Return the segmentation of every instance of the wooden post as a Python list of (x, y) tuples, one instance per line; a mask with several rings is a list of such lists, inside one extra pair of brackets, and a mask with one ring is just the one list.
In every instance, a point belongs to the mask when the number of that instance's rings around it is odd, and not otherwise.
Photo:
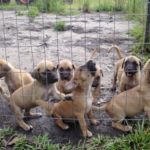
[(147, 0), (147, 13), (146, 24), (145, 31), (144, 44), (144, 50), (149, 51), (150, 53), (150, 0)]

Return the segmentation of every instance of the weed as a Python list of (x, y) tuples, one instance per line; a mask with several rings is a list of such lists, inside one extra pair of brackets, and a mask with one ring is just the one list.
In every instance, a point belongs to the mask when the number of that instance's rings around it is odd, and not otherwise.
[(54, 28), (56, 31), (65, 31), (65, 22), (64, 21), (60, 21), (55, 23)]
[(64, 12), (65, 4), (64, 6), (63, 0), (36, 0), (35, 2), (35, 6), (37, 6), (37, 7), (40, 11), (41, 12), (51, 12), (60, 13)]

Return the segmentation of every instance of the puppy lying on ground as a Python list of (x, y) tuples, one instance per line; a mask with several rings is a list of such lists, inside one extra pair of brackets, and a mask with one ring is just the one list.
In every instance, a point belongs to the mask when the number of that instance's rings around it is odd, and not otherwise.
[(41, 61), (35, 68), (32, 74), (33, 78), (35, 78), (36, 79), (32, 82), (28, 84), (23, 86), (18, 89), (11, 95), (10, 102), (11, 107), (15, 114), (17, 123), (21, 127), (25, 130), (28, 131), (32, 129), (32, 126), (27, 124), (23, 121), (22, 110), (25, 110), (25, 115), (30, 116), (41, 116), (41, 114), (40, 113), (36, 113), (34, 114), (30, 112), (30, 109), (35, 107), (37, 106), (41, 106), (42, 108), (46, 108), (48, 107), (51, 111), (51, 109), (53, 105), (51, 104), (47, 105), (47, 102), (43, 100), (47, 100), (49, 99), (49, 95), (54, 95), (52, 96), (57, 98), (55, 99), (60, 99), (64, 100), (65, 99), (65, 95), (59, 92), (57, 89), (55, 84), (58, 80), (57, 76), (57, 72), (56, 68), (52, 62), (50, 61)]
[(8, 87), (10, 94), (11, 94), (17, 89), (23, 85), (30, 83), (34, 80), (33, 79), (30, 74), (23, 70), (17, 69), (14, 67), (9, 63), (4, 60), (0, 59), (0, 78), (5, 77), (5, 81)]
[(116, 62), (114, 74), (113, 83), (112, 91), (115, 91), (118, 83), (119, 86), (119, 92), (122, 92), (132, 88), (138, 85), (140, 81), (142, 65), (140, 59), (135, 56), (130, 55), (132, 56), (123, 57), (121, 53), (119, 48), (117, 46), (113, 46), (109, 49), (109, 53), (113, 48), (115, 48), (120, 59)]
[(100, 68), (96, 63), (96, 71), (92, 85), (92, 89), (93, 103), (96, 103), (98, 98), (100, 97), (101, 91), (101, 77), (103, 77), (103, 72), (101, 68), (100, 70)]
[(72, 90), (72, 101), (61, 101), (57, 103), (55, 103), (53, 109), (52, 114), (55, 118), (56, 117), (55, 121), (57, 125), (61, 128), (65, 130), (69, 128), (69, 126), (62, 121), (62, 118), (70, 119), (76, 119), (79, 121), (80, 127), (82, 131), (84, 137), (91, 137), (92, 135), (92, 133), (88, 130), (87, 125), (85, 119), (85, 114), (87, 114), (92, 124), (97, 125), (98, 123), (93, 114), (91, 109), (92, 105), (91, 88), (96, 70), (96, 65), (93, 61), (89, 60), (85, 65), (78, 67), (75, 71), (73, 79), (67, 84), (66, 88)]
[(65, 84), (69, 82), (72, 78), (74, 74), (75, 66), (70, 60), (66, 59), (62, 60), (61, 60), (58, 65), (57, 67), (58, 69), (60, 79), (58, 80), (57, 87), (60, 92), (64, 93), (68, 94), (66, 93), (70, 93), (73, 91), (70, 91), (65, 88)]
[[(112, 125), (113, 127), (126, 132), (131, 131), (132, 131), (132, 127), (123, 125), (121, 123), (125, 118), (126, 117), (132, 117), (144, 111), (148, 114), (148, 118), (150, 119), (150, 58), (145, 65), (144, 68), (144, 76), (141, 82), (141, 84), (129, 90), (123, 92), (118, 95), (114, 96), (111, 100), (103, 105), (99, 108), (97, 106), (97, 110), (104, 111), (106, 111), (112, 119)], [(96, 106), (93, 106), (93, 110), (95, 109), (96, 111)]]

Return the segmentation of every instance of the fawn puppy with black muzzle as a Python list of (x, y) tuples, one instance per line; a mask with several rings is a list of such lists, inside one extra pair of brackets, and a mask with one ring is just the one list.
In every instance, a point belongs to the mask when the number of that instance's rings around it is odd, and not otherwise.
[(18, 89), (11, 95), (10, 100), (10, 104), (13, 111), (15, 113), (16, 119), (17, 124), (26, 131), (28, 131), (32, 129), (33, 127), (30, 125), (24, 122), (23, 117), (22, 110), (26, 111), (25, 112), (25, 115), (34, 117), (35, 116), (41, 116), (41, 113), (33, 113), (29, 110), (35, 107), (40, 106), (45, 109), (48, 107), (51, 110), (53, 106), (53, 104), (51, 103), (47, 104), (47, 100), (48, 100), (50, 95), (52, 95), (54, 98), (63, 100), (65, 99), (65, 95), (59, 92), (56, 87), (56, 84), (55, 84), (58, 80), (57, 74), (57, 70), (53, 63), (52, 62), (47, 60), (43, 60), (35, 67), (32, 73), (32, 77), (34, 78), (34, 81), (28, 84), (23, 86)]
[(84, 137), (91, 137), (92, 135), (91, 131), (89, 131), (85, 120), (85, 114), (87, 114), (87, 115), (90, 120), (92, 124), (96, 125), (99, 123), (98, 122), (95, 118), (91, 109), (93, 100), (92, 99), (91, 88), (94, 78), (94, 76), (96, 72), (96, 64), (91, 60), (85, 64), (79, 67), (75, 70), (74, 76), (72, 79), (66, 86), (67, 89), (72, 90), (72, 101), (61, 101), (57, 103), (55, 103), (52, 112), (52, 114), (55, 118), (56, 116), (55, 122), (59, 127), (65, 130), (69, 128), (69, 126), (63, 122), (62, 118), (77, 119), (79, 122), (82, 133)]
[(117, 46), (113, 46), (109, 49), (109, 53), (113, 48), (115, 48), (120, 59), (116, 62), (115, 67), (113, 82), (112, 92), (113, 91), (115, 91), (118, 84), (119, 88), (119, 92), (122, 92), (132, 88), (136, 86), (140, 83), (141, 75), (142, 64), (140, 59), (135, 56), (132, 55), (124, 57), (121, 53), (120, 48)]
[(108, 114), (112, 119), (112, 125), (113, 127), (123, 131), (126, 132), (132, 131), (132, 127), (128, 125), (123, 125), (122, 122), (125, 118), (126, 117), (132, 117), (143, 112), (146, 112), (148, 116), (149, 120), (150, 118), (150, 59), (149, 59), (144, 66), (143, 73), (144, 71), (144, 74), (140, 84), (133, 88), (129, 90), (123, 92), (115, 96), (109, 101), (104, 104), (100, 107), (93, 106), (93, 110), (106, 111)]

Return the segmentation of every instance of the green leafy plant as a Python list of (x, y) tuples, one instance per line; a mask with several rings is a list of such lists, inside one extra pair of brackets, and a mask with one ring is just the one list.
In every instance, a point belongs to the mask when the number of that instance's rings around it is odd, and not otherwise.
[(66, 28), (65, 23), (64, 21), (59, 21), (54, 24), (54, 29), (57, 31), (65, 31), (65, 26)]

